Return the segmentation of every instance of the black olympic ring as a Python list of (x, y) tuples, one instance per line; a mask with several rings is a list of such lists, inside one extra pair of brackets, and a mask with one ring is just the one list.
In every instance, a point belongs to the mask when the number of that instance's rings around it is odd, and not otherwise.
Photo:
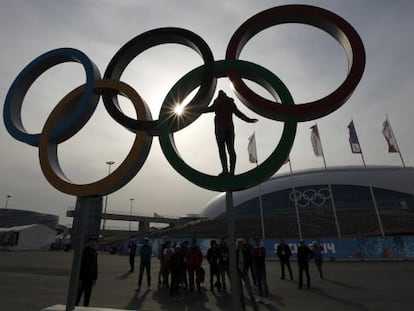
[[(216, 85), (216, 80), (214, 77), (214, 58), (212, 52), (207, 44), (201, 37), (190, 31), (179, 28), (160, 28), (148, 31), (137, 36), (125, 44), (112, 58), (104, 74), (105, 79), (119, 80), (123, 72), (127, 66), (134, 58), (147, 49), (157, 45), (168, 43), (177, 43), (185, 45), (191, 48), (203, 57), (204, 64), (204, 70), (203, 79), (199, 89), (187, 106), (187, 107), (198, 106), (207, 106), (213, 97)], [(158, 121), (133, 119), (125, 115), (121, 110), (117, 100), (116, 94), (109, 92), (103, 92), (103, 100), (108, 113), (118, 122), (133, 132), (137, 130), (147, 130), (154, 135), (158, 135), (157, 131)], [(197, 118), (201, 114), (191, 114), (188, 118), (170, 126), (170, 130), (174, 132), (187, 126)]]
[[(3, 111), (4, 124), (11, 136), (20, 141), (39, 148), (40, 165), (46, 178), (54, 187), (63, 192), (80, 196), (106, 195), (119, 189), (131, 180), (143, 165), (148, 155), (154, 135), (158, 135), (164, 155), (177, 172), (195, 184), (214, 191), (236, 191), (254, 186), (267, 179), (282, 166), (291, 149), (296, 131), (296, 122), (312, 120), (324, 116), (337, 109), (350, 97), (361, 78), (365, 65), (365, 51), (360, 37), (350, 24), (332, 12), (316, 7), (304, 5), (286, 5), (272, 8), (257, 14), (242, 24), (232, 37), (228, 45), (225, 60), (215, 61), (212, 53), (206, 42), (196, 34), (188, 30), (173, 27), (153, 29), (135, 37), (124, 45), (114, 56), (109, 63), (102, 80), (95, 64), (81, 51), (70, 48), (63, 48), (46, 52), (29, 63), (14, 80), (7, 94)], [(214, 95), (217, 77), (230, 77), (237, 96), (248, 108), (265, 117), (286, 122), (282, 138), (275, 150), (262, 164), (248, 172), (233, 176), (211, 176), (196, 171), (184, 163), (174, 146), (173, 133), (194, 122), (200, 115), (200, 108), (207, 107)], [(345, 80), (333, 93), (312, 103), (294, 105), (292, 97), (284, 84), (272, 73), (258, 65), (237, 59), (249, 39), (262, 30), (283, 23), (301, 23), (314, 26), (331, 34), (344, 48), (348, 59), (349, 71)], [(94, 183), (83, 185), (75, 185), (64, 176), (57, 157), (57, 146), (77, 133), (91, 117), (101, 96), (109, 114), (118, 122), (136, 135), (134, 143), (124, 162), (108, 176)], [(122, 73), (131, 61), (146, 49), (165, 43), (177, 43), (191, 48), (202, 57), (204, 64), (187, 74), (176, 83), (164, 100), (158, 120), (153, 120), (148, 106), (135, 90), (120, 80)], [(50, 114), (40, 134), (28, 134), (22, 124), (21, 113), (23, 99), (34, 81), (45, 71), (58, 64), (72, 61), (82, 63), (86, 73), (86, 83), (72, 91), (60, 101)], [(179, 104), (195, 87), (200, 87), (186, 108), (188, 118), (180, 119), (172, 113), (172, 103)], [(274, 102), (262, 98), (247, 88), (241, 78), (249, 79), (260, 84), (272, 94)], [(130, 99), (135, 107), (137, 119), (130, 118), (121, 111), (117, 98), (120, 94)]]

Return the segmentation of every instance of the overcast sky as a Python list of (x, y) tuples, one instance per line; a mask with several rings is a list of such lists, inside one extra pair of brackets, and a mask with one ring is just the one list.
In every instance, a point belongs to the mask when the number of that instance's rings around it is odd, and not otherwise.
[[(382, 132), (382, 124), (387, 113), (407, 167), (414, 165), (413, 122), (414, 66), (413, 57), (414, 1), (356, 0), (296, 1), (194, 0), (190, 1), (86, 0), (61, 1), (53, 0), (5, 0), (0, 2), (0, 93), (3, 103), (10, 85), (22, 69), (36, 57), (55, 48), (69, 47), (81, 50), (97, 65), (102, 75), (114, 54), (129, 40), (146, 31), (161, 27), (181, 27), (195, 32), (205, 40), (212, 50), (216, 60), (223, 60), (229, 39), (236, 30), (246, 19), (268, 8), (285, 4), (310, 4), (330, 10), (347, 20), (358, 31), (365, 45), (367, 61), (363, 78), (349, 101), (334, 113), (314, 121), (299, 123), (296, 138), (290, 156), (294, 171), (312, 168), (323, 168), (323, 160), (314, 156), (310, 141), (310, 127), (317, 122), (328, 167), (337, 166), (362, 165), (361, 157), (350, 152), (347, 125), (353, 119), (367, 165), (402, 165), (399, 155), (389, 153)], [(296, 103), (319, 99), (334, 90), (345, 78), (347, 65), (345, 55), (340, 45), (332, 38), (321, 30), (306, 25), (290, 24), (270, 28), (253, 37), (242, 51), (240, 58), (264, 66), (279, 76), (289, 89)], [(168, 216), (179, 216), (189, 213), (199, 213), (209, 201), (220, 193), (206, 190), (192, 184), (174, 170), (166, 160), (155, 137), (147, 160), (140, 172), (125, 186), (108, 197), (108, 211), (129, 213), (132, 197), (134, 213), (148, 215), (154, 212)], [(0, 139), (2, 158), (0, 165), (0, 204), (5, 205), (7, 195), (12, 195), (8, 203), (9, 208), (33, 210), (59, 215), (61, 224), (71, 224), (71, 219), (64, 217), (68, 208), (75, 205), (76, 198), (58, 191), (46, 181), (40, 168), (38, 157), (38, 149), (17, 141), (9, 135), (2, 122), (0, 129)], [(59, 160), (66, 176), (76, 183), (94, 182), (108, 174), (107, 160), (115, 161), (112, 170), (125, 159), (135, 136), (113, 120), (100, 102), (94, 116), (79, 133), (59, 146)], [(153, 118), (157, 119), (163, 99), (174, 83), (187, 72), (202, 64), (200, 57), (191, 49), (178, 45), (161, 45), (142, 53), (128, 66), (121, 79), (134, 87), (149, 105)], [(71, 63), (57, 66), (43, 74), (31, 87), (24, 101), (22, 112), (23, 123), (29, 133), (39, 133), (47, 117), (59, 100), (75, 87), (84, 83), (83, 69), (79, 64)], [(177, 148), (185, 161), (195, 168), (208, 174), (219, 174), (220, 166), (214, 135), (213, 114), (205, 114), (185, 129), (175, 134)], [(259, 118), (259, 123), (249, 124), (235, 118), (237, 159), (236, 174), (255, 167), (248, 160), (247, 148), (248, 136), (255, 132), (260, 163), (273, 151), (279, 140), (283, 123), (265, 119), (255, 114), (236, 100), (238, 106), (247, 116)], [(218, 88), (229, 89), (229, 81), (223, 78), (218, 80)], [(127, 114), (131, 111), (127, 101), (122, 104)], [(288, 172), (288, 166), (284, 166), (277, 174)]]

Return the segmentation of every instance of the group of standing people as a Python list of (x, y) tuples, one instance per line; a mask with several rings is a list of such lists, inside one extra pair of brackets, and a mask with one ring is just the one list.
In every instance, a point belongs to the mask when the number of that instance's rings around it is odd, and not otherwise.
[[(171, 297), (178, 294), (180, 288), (184, 288), (192, 292), (196, 289), (200, 294), (201, 286), (205, 278), (205, 272), (202, 266), (203, 260), (203, 255), (197, 241), (193, 239), (190, 246), (187, 240), (180, 243), (164, 240), (159, 249), (158, 256), (160, 263), (160, 268), (157, 285), (169, 288)], [(257, 287), (260, 297), (267, 298), (269, 294), (266, 269), (266, 250), (260, 238), (255, 238), (255, 245), (251, 245), (249, 239), (238, 239), (236, 246), (236, 262), (241, 292), (241, 302), (244, 307), (243, 287), (247, 289), (248, 295), (255, 310), (257, 306), (253, 293), (252, 283)], [(215, 239), (210, 241), (210, 247), (207, 251), (206, 257), (209, 267), (209, 277), (210, 290), (227, 291), (226, 274), (230, 285), (229, 260), (229, 249), (227, 239), (222, 237), (218, 243)], [(84, 306), (88, 306), (93, 286), (97, 279), (98, 264), (97, 259), (97, 247), (96, 240), (89, 239), (83, 253), (79, 281), (79, 289), (76, 304), (77, 306), (84, 295)], [(324, 278), (322, 266), (323, 262), (323, 248), (316, 240), (309, 246), (301, 239), (297, 248), (297, 258), (299, 282), (298, 287), (303, 289), (304, 277), (306, 277), (306, 286), (310, 289), (311, 283), (309, 268), (309, 261), (313, 259), (317, 267), (320, 278)], [(144, 238), (138, 252), (136, 241), (132, 240), (128, 243), (129, 255), (130, 273), (134, 271), (135, 261), (135, 255), (139, 254), (140, 262), (137, 291), (141, 289), (144, 273), (146, 273), (148, 290), (151, 290), (151, 258), (153, 254), (153, 250), (148, 238)], [(276, 251), (281, 267), (281, 280), (286, 278), (286, 268), (291, 280), (294, 280), (290, 261), (292, 254), (292, 248), (281, 239)]]
[[(203, 255), (195, 238), (189, 246), (188, 240), (180, 243), (165, 240), (161, 245), (158, 255), (160, 262), (160, 269), (158, 279), (159, 286), (169, 287), (171, 296), (177, 294), (180, 288), (189, 289), (191, 293), (196, 289), (200, 293), (200, 283), (204, 282), (205, 272), (202, 266), (203, 260)], [(244, 286), (253, 302), (252, 282), (258, 289), (260, 297), (267, 298), (269, 294), (266, 269), (266, 250), (260, 238), (256, 238), (254, 247), (248, 239), (238, 239), (236, 247), (236, 258), (240, 284)], [(209, 277), (210, 291), (214, 291), (214, 289), (227, 291), (226, 276), (230, 281), (229, 266), (229, 248), (226, 238), (222, 237), (218, 243), (215, 239), (210, 241), (210, 247), (207, 251), (206, 257), (209, 267)], [(313, 259), (317, 267), (320, 278), (324, 278), (322, 266), (323, 262), (323, 248), (316, 240), (309, 246), (305, 244), (304, 240), (299, 240), (297, 251), (298, 276), (299, 280), (298, 288), (303, 288), (304, 278), (306, 276), (306, 286), (310, 289), (311, 283), (309, 268), (309, 261)], [(291, 247), (281, 239), (276, 251), (281, 267), (281, 279), (286, 279), (286, 269), (290, 280), (294, 279), (290, 261), (292, 253)], [(147, 275), (148, 288), (151, 289), (150, 263), (152, 253), (152, 249), (146, 237), (140, 250), (141, 262), (137, 290), (140, 290), (144, 271)], [(134, 259), (136, 247), (136, 242), (130, 242), (130, 272), (134, 271)]]
[(178, 294), (180, 288), (184, 288), (189, 289), (192, 293), (196, 288), (199, 293), (201, 290), (200, 283), (204, 282), (204, 269), (202, 268), (203, 256), (202, 252), (195, 239), (193, 239), (190, 246), (187, 240), (181, 243), (173, 242), (166, 240), (164, 241), (159, 249), (158, 258), (160, 261), (160, 269), (158, 279), (158, 285), (160, 286), (169, 287), (171, 296)]
[(267, 277), (265, 261), (266, 257), (266, 249), (263, 247), (261, 238), (256, 238), (255, 242), (255, 246), (251, 246), (249, 239), (244, 240), (240, 239), (237, 240), (236, 255), (236, 261), (239, 277), (241, 290), (240, 295), (241, 304), (244, 311), (245, 305), (243, 290), (243, 284), (247, 291), (254, 310), (258, 309), (256, 300), (253, 293), (253, 290), (249, 275), (251, 275), (253, 283), (258, 288), (260, 297), (267, 298), (269, 297), (269, 292), (267, 282)]
[[(203, 255), (197, 242), (194, 238), (190, 246), (187, 241), (179, 243), (166, 240), (161, 244), (158, 255), (160, 262), (159, 281), (159, 286), (169, 287), (171, 296), (176, 295), (181, 288), (187, 289), (192, 293), (196, 288), (199, 293), (205, 278), (205, 272), (202, 266), (203, 260)], [(239, 239), (237, 243), (237, 268), (240, 284), (245, 286), (254, 304), (255, 303), (250, 278), (258, 288), (260, 296), (267, 298), (269, 294), (267, 282), (265, 261), (266, 257), (266, 250), (263, 246), (260, 238), (257, 238), (255, 246), (251, 245), (249, 239)], [(214, 239), (210, 241), (210, 246), (207, 251), (206, 255), (209, 271), (209, 279), (210, 291), (226, 291), (230, 283), (229, 260), (229, 247), (226, 237), (221, 237), (219, 242)]]
[[(303, 283), (304, 275), (305, 273), (307, 289), (311, 287), (311, 280), (309, 270), (309, 261), (313, 258), (316, 266), (317, 266), (319, 275), (321, 279), (324, 279), (324, 276), (322, 268), (323, 260), (323, 247), (317, 241), (313, 241), (310, 247), (306, 245), (304, 240), (299, 240), (299, 244), (297, 250), (297, 261), (298, 267), (299, 283), (298, 288), (301, 289), (303, 288)], [(281, 268), (281, 279), (285, 279), (285, 266), (288, 270), (291, 281), (293, 277), (290, 261), (290, 257), (292, 256), (292, 252), (290, 246), (283, 241), (282, 239), (277, 248), (277, 256), (279, 257)]]
[[(261, 238), (256, 238), (255, 245), (251, 245), (249, 239), (238, 239), (236, 247), (236, 261), (239, 284), (241, 290), (240, 295), (241, 303), (244, 309), (245, 304), (243, 291), (243, 287), (245, 287), (255, 311), (257, 309), (256, 300), (253, 293), (253, 289), (250, 277), (254, 285), (258, 288), (260, 296), (267, 298), (269, 295), (265, 262), (266, 256), (266, 249), (263, 247)], [(222, 288), (225, 292), (227, 290), (226, 281), (226, 274), (230, 284), (229, 261), (229, 247), (226, 239), (223, 236), (218, 244), (216, 240), (210, 240), (210, 247), (207, 251), (206, 257), (209, 264), (210, 274), (210, 291), (214, 291), (215, 287), (219, 292)]]

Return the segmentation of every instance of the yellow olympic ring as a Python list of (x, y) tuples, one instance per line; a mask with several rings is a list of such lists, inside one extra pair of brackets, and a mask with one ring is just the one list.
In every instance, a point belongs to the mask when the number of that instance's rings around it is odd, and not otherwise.
[[(110, 175), (98, 181), (88, 184), (78, 185), (73, 183), (66, 178), (59, 164), (57, 153), (57, 143), (50, 140), (49, 136), (51, 131), (56, 125), (69, 107), (84, 93), (85, 84), (72, 91), (61, 100), (48, 117), (40, 135), (39, 150), (39, 156), (42, 172), (51, 185), (62, 192), (78, 196), (90, 196), (105, 195), (113, 192), (121, 188), (133, 178), (143, 165), (148, 155), (152, 142), (152, 136), (148, 135), (146, 131), (136, 131), (136, 136), (130, 151), (120, 166), (113, 171)], [(118, 92), (118, 94), (129, 98), (134, 106), (137, 116), (145, 120), (149, 120), (146, 104), (134, 89), (127, 84), (116, 80), (96, 80), (94, 83), (94, 90), (100, 93), (105, 89), (109, 89)]]

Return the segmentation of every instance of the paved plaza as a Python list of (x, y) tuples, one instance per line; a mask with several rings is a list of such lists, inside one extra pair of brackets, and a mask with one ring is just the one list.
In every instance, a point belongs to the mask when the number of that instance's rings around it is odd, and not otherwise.
[[(392, 310), (396, 311), (413, 310), (414, 300), (414, 261), (392, 262), (379, 261), (359, 262), (326, 262), (324, 268), (326, 276), (325, 281), (318, 278), (315, 265), (311, 264), (312, 289), (298, 289), (296, 280), (280, 280), (280, 267), (278, 261), (267, 261), (270, 301), (266, 304), (259, 304), (260, 310), (336, 310)], [(98, 254), (99, 273), (97, 283), (92, 292), (91, 307), (102, 307), (118, 309), (151, 311), (158, 310), (200, 311), (215, 310), (231, 310), (230, 295), (225, 293), (210, 292), (208, 280), (209, 276), (207, 268), (206, 281), (201, 294), (190, 294), (185, 290), (177, 297), (170, 297), (167, 288), (157, 288), (157, 280), (159, 264), (155, 257), (152, 262), (153, 289), (148, 291), (145, 285), (139, 293), (135, 291), (138, 276), (138, 272), (129, 273), (128, 257), (103, 253)], [(0, 311), (38, 311), (57, 304), (65, 305), (73, 252), (0, 252)], [(297, 280), (297, 266), (293, 261), (294, 276)], [(135, 266), (139, 266), (139, 258), (137, 257)], [(247, 304), (247, 310), (252, 310), (251, 305)]]

